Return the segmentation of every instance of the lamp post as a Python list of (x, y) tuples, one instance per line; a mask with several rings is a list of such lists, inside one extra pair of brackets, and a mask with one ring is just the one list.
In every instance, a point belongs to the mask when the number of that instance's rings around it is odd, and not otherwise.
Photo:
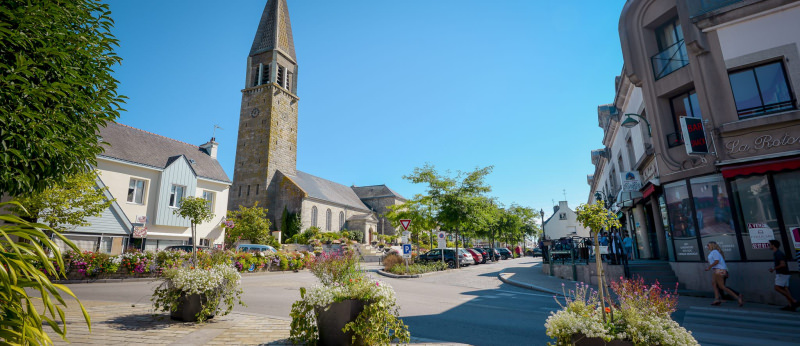
[(541, 221), (542, 227), (542, 237), (546, 239), (545, 236), (544, 219), (544, 213), (543, 209), (540, 209), (540, 215), (542, 222)]
[(625, 113), (626, 119), (622, 121), (621, 126), (625, 127), (626, 128), (632, 128), (639, 124), (639, 121), (630, 117), (633, 116), (637, 117), (641, 119), (647, 124), (648, 134), (651, 138), (652, 137), (650, 124), (647, 120), (647, 119), (642, 116), (638, 114), (632, 113)]

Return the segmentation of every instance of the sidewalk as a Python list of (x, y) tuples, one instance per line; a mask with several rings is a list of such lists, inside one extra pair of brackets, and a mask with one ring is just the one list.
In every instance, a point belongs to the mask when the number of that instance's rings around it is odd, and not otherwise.
[[(71, 304), (66, 312), (68, 343), (59, 338), (45, 325), (45, 330), (51, 337), (56, 345), (83, 345), (87, 344), (104, 345), (125, 345), (129, 344), (158, 345), (293, 345), (288, 339), (290, 332), (290, 318), (271, 316), (235, 311), (228, 315), (214, 318), (202, 324), (179, 322), (170, 320), (167, 313), (154, 313), (150, 304), (123, 304), (115, 302), (103, 302), (82, 300), (92, 321), (92, 329), (90, 333), (77, 306)], [(443, 343), (433, 340), (412, 337), (411, 345), (461, 345), (450, 343)]]

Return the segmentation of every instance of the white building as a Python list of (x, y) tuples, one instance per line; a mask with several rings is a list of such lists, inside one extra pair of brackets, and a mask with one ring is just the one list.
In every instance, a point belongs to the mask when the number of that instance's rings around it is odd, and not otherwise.
[(172, 213), (180, 206), (180, 200), (185, 197), (194, 196), (207, 199), (214, 215), (212, 221), (197, 225), (197, 245), (211, 246), (222, 245), (224, 238), (224, 229), (220, 225), (226, 214), (228, 194), (231, 182), (216, 158), (218, 144), (212, 140), (200, 146), (192, 145), (120, 124), (110, 123), (100, 130), (101, 141), (110, 144), (105, 147), (105, 152), (97, 157), (98, 185), (108, 187), (107, 197), (114, 200), (110, 208), (103, 212), (100, 217), (88, 219), (90, 226), (77, 228), (65, 234), (82, 249), (117, 254), (130, 246), (149, 250), (162, 249), (168, 246), (190, 244), (191, 230), (189, 221)]
[(548, 219), (544, 223), (543, 227), (545, 236), (550, 239), (560, 239), (560, 238), (577, 236), (582, 237), (589, 237), (590, 235), (589, 229), (586, 228), (577, 221), (577, 213), (568, 207), (567, 201), (560, 201), (558, 206), (554, 206), (554, 214)]

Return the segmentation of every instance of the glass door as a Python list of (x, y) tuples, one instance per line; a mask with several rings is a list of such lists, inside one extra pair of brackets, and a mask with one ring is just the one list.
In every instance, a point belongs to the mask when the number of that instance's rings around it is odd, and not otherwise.
[(794, 172), (779, 173), (774, 175), (774, 180), (782, 217), (784, 228), (788, 233), (786, 239), (777, 238), (783, 244), (787, 244), (784, 247), (788, 258), (794, 258), (794, 254), (800, 247), (800, 171), (792, 171)]

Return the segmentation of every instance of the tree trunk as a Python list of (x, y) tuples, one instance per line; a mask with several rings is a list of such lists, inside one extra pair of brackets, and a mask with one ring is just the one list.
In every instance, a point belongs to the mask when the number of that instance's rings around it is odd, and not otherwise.
[(193, 259), (193, 263), (196, 269), (198, 266), (197, 260), (196, 237), (196, 227), (194, 222), (191, 223), (192, 233), (192, 245)]
[(603, 286), (604, 276), (602, 262), (600, 252), (598, 232), (596, 231), (594, 235), (595, 256), (596, 262), (596, 266), (598, 278), (599, 296), (601, 308), (601, 312), (603, 317), (603, 321), (606, 321), (605, 307), (604, 292), (604, 284)]
[(456, 236), (455, 245), (455, 268), (458, 269), (460, 268), (460, 255), (458, 251), (458, 243), (459, 239), (458, 232), (458, 228), (456, 228), (455, 232)]

